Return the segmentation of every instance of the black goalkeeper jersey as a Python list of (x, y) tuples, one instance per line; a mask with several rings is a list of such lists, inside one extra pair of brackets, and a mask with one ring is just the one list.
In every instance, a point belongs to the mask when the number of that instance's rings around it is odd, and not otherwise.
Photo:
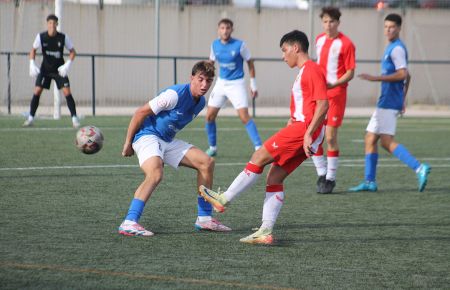
[(43, 61), (41, 65), (41, 73), (47, 74), (48, 73), (58, 73), (58, 67), (64, 64), (63, 54), (64, 50), (65, 42), (65, 34), (58, 32), (55, 36), (51, 37), (49, 36), (47, 31), (40, 33), (41, 46), (43, 57)]

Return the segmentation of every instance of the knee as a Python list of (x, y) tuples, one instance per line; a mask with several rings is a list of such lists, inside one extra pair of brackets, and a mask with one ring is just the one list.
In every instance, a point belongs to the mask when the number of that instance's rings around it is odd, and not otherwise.
[(378, 141), (378, 140), (374, 135), (370, 134), (366, 134), (365, 138), (364, 142), (365, 140), (365, 145), (368, 146), (376, 146), (376, 145)]
[(163, 173), (159, 171), (157, 171), (145, 176), (145, 182), (147, 182), (155, 185), (155, 186), (159, 184), (161, 181), (163, 177)]
[(208, 158), (205, 158), (205, 160), (201, 162), (198, 168), (199, 171), (206, 173), (212, 173), (214, 169), (215, 165), (215, 161), (214, 158), (208, 156)]
[(207, 122), (214, 122), (216, 118), (216, 115), (212, 114), (207, 114), (205, 119), (206, 119)]
[(43, 90), (41, 88), (37, 87), (36, 88), (34, 91), (34, 95), (37, 95), (35, 96), (40, 97), (42, 93)]
[(388, 140), (383, 140), (382, 138), (381, 143), (381, 145), (385, 150), (390, 152), (391, 142)]
[(64, 90), (63, 88), (63, 93), (66, 98), (70, 96), (71, 94), (71, 92), (69, 88), (65, 88)]
[(335, 137), (333, 136), (326, 136), (326, 141), (328, 145), (335, 146), (337, 143), (337, 141)]
[(245, 125), (247, 125), (247, 124), (251, 119), (249, 115), (244, 113), (245, 114), (240, 115), (241, 122)]
[(218, 112), (214, 108), (208, 107), (205, 118), (207, 122), (214, 122), (217, 116)]

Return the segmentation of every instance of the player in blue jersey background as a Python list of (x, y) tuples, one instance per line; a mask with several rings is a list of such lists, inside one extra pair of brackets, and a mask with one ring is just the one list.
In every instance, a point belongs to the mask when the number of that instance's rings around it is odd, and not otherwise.
[(371, 118), (366, 130), (365, 143), (365, 181), (358, 185), (349, 189), (354, 192), (359, 191), (377, 191), (376, 175), (376, 171), (378, 159), (378, 141), (380, 140), (382, 147), (397, 158), (404, 163), (415, 172), (418, 180), (418, 188), (421, 193), (425, 188), (431, 168), (428, 164), (419, 162), (402, 144), (397, 143), (394, 139), (396, 129), (397, 117), (405, 111), (405, 101), (410, 79), (410, 75), (407, 68), (408, 60), (408, 55), (406, 47), (399, 37), (402, 21), (401, 15), (395, 14), (390, 14), (385, 17), (384, 26), (384, 31), (388, 44), (383, 55), (381, 62), (382, 73), (378, 76), (363, 74), (359, 75), (360, 79), (371, 81), (377, 81), (381, 82), (381, 94), (378, 101), (376, 109)]
[[(213, 63), (207, 61), (200, 61), (193, 66), (190, 83), (171, 86), (164, 90), (160, 94), (138, 109), (134, 114), (130, 122), (123, 148), (122, 155), (127, 157), (136, 154), (141, 168), (146, 176), (135, 192), (127, 214), (119, 229), (120, 234), (130, 236), (153, 236), (154, 234), (139, 224), (139, 220), (147, 201), (163, 177), (163, 165), (167, 164), (176, 169), (180, 165), (194, 169), (198, 171), (197, 180), (198, 186), (202, 184), (212, 185), (214, 166), (214, 160), (201, 150), (186, 142), (175, 138), (175, 135), (194, 119), (205, 106), (205, 100), (204, 96), (212, 85), (215, 76)], [(198, 217), (194, 227), (198, 230), (229, 231), (232, 230), (211, 217), (213, 207), (198, 195)]]
[(233, 22), (229, 19), (220, 19), (218, 26), (218, 32), (219, 38), (213, 41), (211, 46), (210, 59), (213, 62), (218, 62), (219, 68), (219, 77), (209, 97), (206, 118), (206, 131), (208, 139), (209, 147), (206, 152), (210, 156), (215, 156), (217, 153), (217, 138), (216, 119), (219, 111), (228, 99), (237, 111), (240, 119), (245, 126), (248, 134), (254, 146), (255, 150), (259, 148), (262, 143), (255, 123), (248, 113), (248, 97), (244, 77), (244, 61), (247, 61), (250, 78), (250, 87), (252, 98), (256, 98), (258, 94), (255, 77), (255, 67), (249, 50), (243, 41), (231, 37), (233, 30)]

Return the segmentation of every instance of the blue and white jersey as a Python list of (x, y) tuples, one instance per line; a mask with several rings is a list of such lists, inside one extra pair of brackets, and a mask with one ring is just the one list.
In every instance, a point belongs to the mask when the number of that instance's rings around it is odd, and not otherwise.
[(230, 38), (228, 42), (224, 44), (220, 39), (216, 39), (211, 45), (210, 60), (219, 62), (219, 78), (226, 80), (231, 80), (242, 79), (244, 76), (243, 60), (248, 61), (251, 57), (250, 53), (244, 42), (238, 39)]
[(205, 99), (203, 95), (197, 100), (195, 100), (190, 91), (190, 84), (180, 84), (171, 86), (164, 90), (156, 97), (149, 101), (149, 105), (155, 115), (149, 116), (145, 119), (141, 127), (135, 135), (133, 140), (133, 144), (141, 137), (145, 135), (155, 135), (167, 142), (171, 142), (174, 138), (177, 132), (178, 132), (194, 119), (205, 106)]
[[(384, 53), (383, 58), (381, 61), (382, 75), (390, 75), (401, 69), (407, 69), (408, 56), (406, 47), (400, 39), (396, 39), (387, 46)], [(381, 94), (376, 107), (387, 109), (402, 110), (404, 99), (404, 88), (405, 82), (404, 80), (396, 82), (381, 82)]]

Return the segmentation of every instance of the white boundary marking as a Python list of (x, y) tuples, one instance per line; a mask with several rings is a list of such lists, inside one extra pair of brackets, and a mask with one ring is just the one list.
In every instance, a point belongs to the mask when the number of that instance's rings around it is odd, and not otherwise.
[[(0, 128), (0, 132), (23, 132), (46, 131), (75, 131), (75, 129), (68, 127), (42, 127), (38, 128)], [(412, 127), (404, 127), (398, 128), (398, 132), (431, 132), (450, 131), (450, 126), (446, 126), (431, 128), (427, 128), (419, 129)], [(224, 132), (247, 131), (243, 125), (242, 127), (219, 127), (218, 130), (220, 132)], [(258, 131), (272, 131), (276, 132), (282, 128), (282, 126), (278, 127), (258, 127)], [(127, 127), (100, 127), (100, 129), (105, 130), (118, 130), (126, 132)], [(183, 128), (182, 132), (189, 131), (204, 131), (204, 128)], [(365, 132), (365, 125), (364, 128), (348, 128), (344, 130), (352, 132), (358, 131)]]
[[(108, 168), (140, 168), (136, 163), (136, 165), (122, 164), (105, 164), (103, 165), (72, 165), (50, 166), (21, 167), (17, 167), (1, 168), (0, 166), (0, 171), (21, 171), (44, 170), (72, 169), (85, 169)], [(364, 167), (364, 159), (345, 159), (339, 161), (341, 167)], [(378, 167), (407, 167), (396, 159), (381, 158), (379, 161), (390, 163), (391, 162), (397, 162), (397, 164), (378, 164)], [(228, 163), (216, 163), (216, 166), (224, 167), (229, 166), (245, 166), (247, 163), (237, 162), (232, 162)], [(450, 161), (450, 157), (446, 158), (426, 158), (420, 159), (426, 161)], [(450, 164), (432, 164), (432, 168), (449, 168)], [(313, 166), (313, 163), (311, 161), (307, 161), (303, 164), (306, 166)]]

